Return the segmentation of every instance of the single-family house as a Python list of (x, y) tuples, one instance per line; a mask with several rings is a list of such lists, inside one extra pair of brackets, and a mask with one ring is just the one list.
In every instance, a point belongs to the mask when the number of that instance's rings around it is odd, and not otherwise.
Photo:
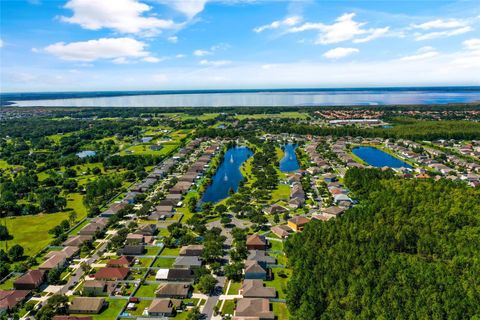
[(31, 270), (26, 273), (14, 281), (13, 286), (16, 290), (33, 290), (37, 288), (44, 282), (45, 278), (45, 271), (43, 270)]
[(190, 245), (186, 246), (183, 246), (180, 250), (179, 255), (182, 256), (201, 256), (202, 252), (203, 252), (204, 246), (202, 245)]
[(148, 308), (148, 314), (149, 316), (158, 317), (172, 317), (175, 315), (176, 309), (181, 307), (182, 303), (182, 301), (181, 300), (171, 299), (154, 299)]
[(248, 236), (247, 235), (246, 243), (247, 249), (250, 250), (266, 250), (267, 248), (267, 241), (264, 236), (262, 236), (257, 234), (253, 234)]
[(245, 262), (244, 275), (245, 279), (259, 279), (266, 280), (268, 274), (266, 270), (256, 261), (250, 260), (246, 260)]
[(186, 298), (189, 296), (191, 289), (191, 284), (189, 283), (164, 283), (160, 284), (155, 292), (155, 296), (158, 298), (174, 298), (181, 299)]
[(307, 218), (302, 216), (296, 216), (288, 220), (288, 225), (294, 232), (298, 232), (303, 231), (305, 225), (309, 223), (310, 221), (311, 220)]
[(243, 298), (238, 300), (234, 314), (234, 320), (239, 319), (246, 320), (244, 319), (267, 320), (271, 320), (275, 319), (274, 313), (270, 309), (270, 304), (268, 299), (262, 298)]
[(104, 298), (96, 297), (74, 297), (68, 308), (69, 313), (78, 314), (98, 314), (107, 303)]
[(249, 279), (244, 280), (239, 293), (245, 298), (276, 298), (276, 292), (275, 288), (265, 287), (262, 280)]

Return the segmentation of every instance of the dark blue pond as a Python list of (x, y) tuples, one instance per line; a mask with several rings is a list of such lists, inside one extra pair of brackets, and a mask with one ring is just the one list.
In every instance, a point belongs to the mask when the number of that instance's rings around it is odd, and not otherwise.
[(235, 147), (227, 150), (225, 154), (223, 162), (221, 163), (212, 179), (212, 183), (208, 186), (203, 195), (202, 202), (211, 202), (215, 203), (229, 196), (229, 190), (232, 189), (236, 192), (240, 183), (244, 178), (240, 171), (241, 165), (253, 154), (251, 150), (245, 147)]
[(353, 153), (367, 163), (372, 166), (377, 167), (382, 167), (387, 166), (393, 168), (401, 168), (399, 167), (411, 168), (411, 166), (405, 162), (400, 160), (381, 150), (376, 148), (367, 146), (368, 147), (357, 147), (352, 150)]
[(290, 143), (285, 145), (284, 145), (283, 149), (284, 153), (284, 157), (281, 159), (279, 167), (282, 172), (292, 172), (297, 170), (300, 169), (300, 165), (299, 165), (295, 151), (298, 145)]

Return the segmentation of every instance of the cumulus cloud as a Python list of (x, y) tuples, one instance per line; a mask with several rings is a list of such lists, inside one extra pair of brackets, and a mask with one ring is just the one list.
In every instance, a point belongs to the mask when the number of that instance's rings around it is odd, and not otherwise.
[(126, 63), (128, 58), (140, 58), (149, 59), (151, 63), (153, 58), (145, 49), (146, 45), (142, 42), (131, 38), (100, 38), (102, 39), (68, 43), (60, 42), (48, 46), (43, 50), (46, 52), (54, 55), (64, 60), (89, 62), (97, 60), (110, 60), (116, 63)]
[(461, 20), (457, 19), (437, 19), (418, 24), (414, 24), (410, 26), (414, 29), (422, 31), (414, 34), (416, 41), (430, 40), (432, 39), (449, 37), (463, 34), (472, 31), (473, 29), (470, 25), (470, 19)]
[(419, 49), (416, 54), (412, 55), (405, 56), (399, 59), (402, 61), (409, 61), (422, 60), (430, 58), (432, 58), (439, 55), (439, 54), (433, 47), (427, 46)]
[(61, 16), (60, 19), (65, 22), (80, 25), (83, 29), (96, 30), (104, 28), (112, 29), (118, 32), (125, 33), (143, 33), (146, 35), (152, 35), (158, 33), (162, 29), (171, 29), (179, 27), (171, 20), (160, 19), (153, 16), (144, 16), (145, 13), (151, 10), (151, 7), (136, 0), (70, 0), (64, 7), (73, 11), (73, 15), (70, 17)]
[(212, 52), (207, 50), (198, 49), (193, 52), (193, 53), (195, 56), (199, 56), (199, 57), (212, 54)]
[(203, 11), (206, 4), (208, 0), (158, 0), (158, 2), (165, 4), (171, 7), (175, 10), (183, 14), (188, 18), (191, 19), (199, 13)]
[(228, 60), (208, 60), (204, 59), (199, 62), (200, 65), (207, 66), (211, 66), (215, 67), (224, 66), (232, 63)]
[(480, 68), (480, 38), (474, 38), (466, 40), (462, 43), (465, 49), (460, 55), (453, 60), (453, 63), (460, 67), (467, 68)]
[(286, 18), (282, 20), (273, 21), (272, 23), (260, 26), (253, 29), (254, 32), (259, 33), (260, 33), (266, 30), (273, 29), (277, 29), (281, 27), (288, 27), (297, 25), (301, 20), (301, 16), (292, 16)]
[(337, 59), (345, 57), (359, 52), (359, 49), (355, 48), (350, 48), (338, 47), (333, 49), (332, 49), (324, 53), (323, 56), (328, 59)]
[(215, 52), (221, 50), (227, 50), (230, 46), (230, 45), (225, 43), (221, 43), (219, 44), (211, 46), (208, 50), (202, 49), (198, 49), (193, 51), (193, 55), (200, 57), (213, 54)]
[(464, 47), (470, 50), (480, 50), (480, 38), (473, 38), (471, 39), (465, 40), (463, 43)]
[(178, 37), (176, 36), (171, 36), (167, 38), (168, 41), (172, 43), (177, 43), (178, 41)]
[(0, 48), (4, 47), (3, 46), (3, 41), (4, 40), (0, 39)]
[(301, 32), (311, 30), (316, 30), (320, 31), (317, 39), (315, 43), (318, 44), (332, 44), (351, 40), (356, 43), (360, 43), (367, 42), (386, 35), (389, 31), (389, 27), (377, 28), (363, 28), (368, 23), (364, 22), (358, 22), (354, 20), (355, 13), (346, 13), (337, 18), (333, 24), (315, 23), (308, 22), (301, 25), (290, 28), (287, 32)]

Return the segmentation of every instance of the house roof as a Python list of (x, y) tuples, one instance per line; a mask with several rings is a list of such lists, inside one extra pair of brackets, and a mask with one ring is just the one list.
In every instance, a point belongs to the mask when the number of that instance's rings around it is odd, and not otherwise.
[(175, 259), (174, 267), (175, 266), (183, 266), (198, 267), (202, 265), (202, 261), (200, 260), (198, 256), (180, 256)]
[(180, 251), (179, 252), (180, 255), (185, 255), (189, 252), (187, 251), (203, 251), (204, 247), (203, 245), (187, 245), (189, 246), (185, 246), (181, 247)]
[(107, 262), (107, 266), (117, 266), (130, 265), (132, 261), (132, 260), (125, 256), (121, 256), (120, 258), (116, 259), (112, 259)]
[(13, 308), (20, 302), (24, 300), (28, 295), (31, 292), (28, 290), (0, 290), (0, 310), (5, 310)]
[(41, 270), (31, 270), (26, 273), (17, 279), (14, 283), (14, 285), (17, 284), (30, 284), (35, 285), (39, 284), (43, 281), (45, 273), (45, 271)]
[(246, 240), (246, 245), (266, 245), (267, 243), (267, 242), (264, 236), (261, 236), (257, 234), (251, 234), (253, 235), (249, 235)]
[(282, 237), (286, 237), (291, 233), (291, 229), (286, 225), (279, 225), (271, 227), (271, 231), (278, 236)]
[(57, 267), (64, 263), (66, 259), (65, 255), (61, 254), (56, 254), (49, 258), (39, 266), (39, 269), (52, 269)]
[(126, 278), (129, 272), (128, 268), (119, 267), (121, 268), (104, 267), (96, 272), (94, 276), (96, 280), (101, 279), (106, 279), (104, 280), (113, 279), (120, 279), (122, 280)]
[(247, 260), (250, 260), (262, 262), (273, 264), (277, 261), (276, 260), (274, 257), (266, 255), (265, 251), (261, 250), (250, 250), (249, 253)]
[(270, 311), (269, 299), (259, 298), (244, 298), (239, 300), (238, 300), (235, 312), (235, 318), (239, 317), (257, 317), (261, 319), (274, 319), (274, 315), (272, 311)]
[(343, 213), (346, 209), (341, 207), (333, 206), (323, 209), (323, 211), (324, 213), (337, 216)]
[(92, 312), (96, 312), (96, 311), (101, 309), (105, 301), (105, 299), (100, 297), (75, 297), (71, 303), (69, 307), (69, 310), (77, 311)]
[(87, 316), (73, 316), (61, 315), (57, 315), (53, 317), (53, 320), (93, 320), (93, 317)]
[(246, 260), (245, 263), (245, 273), (266, 273), (266, 270), (260, 266), (257, 261), (251, 260)]
[(159, 286), (155, 292), (157, 296), (187, 296), (190, 290), (191, 285), (188, 283), (164, 283), (159, 285)]
[(241, 290), (243, 297), (258, 298), (275, 298), (276, 296), (276, 292), (275, 288), (265, 287), (264, 288), (263, 281), (261, 280), (252, 280), (247, 279), (245, 280), (244, 280), (242, 285)]
[(154, 299), (151, 303), (148, 309), (148, 312), (157, 313), (172, 313), (174, 308), (175, 307), (181, 305), (181, 300), (169, 299)]
[(103, 288), (105, 287), (106, 283), (105, 281), (93, 280), (86, 280), (84, 283), (84, 288)]
[(68, 238), (68, 239), (61, 244), (64, 246), (76, 246), (78, 247), (82, 245), (84, 241), (92, 240), (93, 238), (93, 236), (89, 235), (76, 235), (78, 236), (73, 236)]
[(51, 251), (46, 254), (46, 257), (49, 258), (55, 255), (62, 255), (67, 259), (69, 259), (78, 253), (80, 249), (78, 248), (80, 247), (72, 246), (65, 246), (62, 250), (58, 251)]
[(302, 216), (296, 216), (288, 220), (289, 223), (292, 223), (298, 226), (302, 226), (310, 222), (310, 219), (307, 218)]

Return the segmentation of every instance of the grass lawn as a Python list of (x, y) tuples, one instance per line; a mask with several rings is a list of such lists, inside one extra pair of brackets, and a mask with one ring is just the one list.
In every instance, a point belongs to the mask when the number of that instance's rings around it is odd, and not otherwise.
[(290, 194), (290, 188), (288, 185), (284, 184), (279, 184), (276, 189), (272, 191), (272, 198), (270, 202), (273, 203), (283, 200), (288, 201)]
[(145, 255), (149, 256), (153, 256), (157, 255), (158, 251), (159, 253), (160, 248), (156, 247), (148, 247), (147, 246)]
[(290, 315), (288, 311), (287, 307), (285, 303), (277, 302), (273, 302), (272, 305), (273, 311), (278, 320), (288, 320)]
[(149, 267), (151, 263), (154, 260), (150, 258), (138, 258), (139, 262), (140, 263), (135, 266), (140, 267)]
[(239, 290), (240, 290), (241, 284), (241, 282), (237, 282), (231, 281), (229, 290), (228, 290), (227, 294), (230, 295), (237, 295)]
[[(278, 294), (278, 298), (282, 299), (286, 298), (287, 283), (289, 278), (291, 274), (291, 270), (284, 268), (272, 268), (273, 280), (265, 281), (264, 282), (266, 287), (272, 287), (276, 289)], [(279, 273), (282, 269), (288, 277), (281, 277), (280, 278)]]
[(283, 112), (276, 114), (250, 114), (252, 115), (246, 114), (236, 115), (235, 118), (240, 120), (247, 119), (262, 119), (283, 118), (305, 119), (307, 118), (307, 114), (294, 111), (295, 112)]
[(14, 281), (19, 277), (13, 276), (7, 279), (7, 280), (0, 284), (0, 290), (6, 290), (13, 289), (13, 285)]
[(72, 193), (67, 196), (67, 208), (72, 209), (74, 210), (77, 215), (77, 220), (80, 220), (87, 216), (87, 209), (83, 203), (83, 197), (84, 196), (79, 193)]
[(125, 312), (127, 312), (131, 315), (136, 316), (142, 316), (144, 310), (149, 307), (152, 301), (150, 300), (139, 300), (141, 301), (137, 304), (136, 305), (136, 310), (129, 310)]
[(167, 248), (165, 247), (162, 251), (160, 255), (161, 256), (179, 256), (179, 254), (180, 248)]
[(174, 258), (157, 258), (154, 263), (153, 267), (164, 268), (170, 268), (174, 264), (175, 260)]
[[(30, 215), (25, 216), (11, 217), (6, 218), (6, 224), (10, 234), (13, 236), (13, 239), (8, 241), (8, 246), (11, 247), (16, 244), (21, 245), (25, 250), (25, 255), (32, 256), (39, 252), (51, 242), (53, 238), (48, 232), (51, 229), (57, 225), (63, 220), (68, 219), (68, 213), (62, 212), (63, 213)], [(6, 243), (5, 241), (1, 241), (0, 249), (5, 249)], [(3, 218), (2, 226), (5, 222)]]
[(226, 300), (221, 311), (222, 313), (222, 315), (228, 315), (226, 314), (232, 315), (234, 314), (235, 304), (233, 300)]
[(281, 241), (269, 240), (270, 248), (269, 250), (274, 251), (282, 251), (283, 249), (283, 242)]
[[(90, 315), (88, 316), (92, 316), (94, 320), (107, 320), (116, 319), (116, 318), (120, 313), (123, 308), (126, 304), (128, 300), (122, 299), (106, 299), (108, 302), (108, 308), (104, 309), (100, 314)], [(80, 317), (83, 316), (87, 316), (84, 314), (72, 314), (72, 315)]]
[(165, 237), (169, 236), (170, 233), (169, 232), (167, 228), (158, 228), (158, 236), (163, 236)]
[(142, 284), (135, 294), (136, 297), (142, 298), (142, 297), (146, 298), (150, 298), (155, 297), (155, 292), (159, 285), (157, 284)]

